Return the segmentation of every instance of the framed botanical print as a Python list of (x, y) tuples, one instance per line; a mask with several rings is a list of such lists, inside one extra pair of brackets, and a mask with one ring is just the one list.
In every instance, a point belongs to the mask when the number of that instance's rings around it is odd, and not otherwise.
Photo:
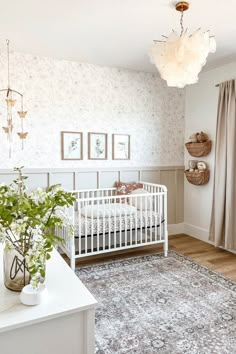
[(112, 137), (112, 156), (113, 160), (130, 160), (130, 135), (120, 134), (113, 134)]
[(88, 133), (88, 158), (92, 160), (106, 160), (107, 158), (107, 134), (103, 133)]
[(80, 132), (62, 131), (61, 134), (61, 146), (62, 160), (82, 160), (83, 158), (83, 134)]

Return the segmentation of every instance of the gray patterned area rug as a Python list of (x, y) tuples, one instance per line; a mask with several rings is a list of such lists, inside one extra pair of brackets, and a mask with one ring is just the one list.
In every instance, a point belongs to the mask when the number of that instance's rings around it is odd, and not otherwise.
[(161, 254), (132, 258), (77, 269), (76, 273), (95, 297), (99, 304), (96, 311), (96, 354), (158, 354), (236, 354), (236, 283), (219, 275), (208, 269), (174, 252), (170, 253), (167, 259)]

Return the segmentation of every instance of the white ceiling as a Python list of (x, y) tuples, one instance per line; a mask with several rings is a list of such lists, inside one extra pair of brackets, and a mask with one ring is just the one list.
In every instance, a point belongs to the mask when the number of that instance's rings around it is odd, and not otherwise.
[[(168, 35), (172, 28), (179, 29), (179, 15), (174, 8), (175, 1), (163, 0), (45, 0), (38, 1), (34, 0), (0, 0), (0, 38), (3, 42), (5, 38), (9, 38), (13, 50), (64, 59), (145, 71), (155, 71), (154, 66), (149, 61), (147, 53), (152, 40), (160, 38), (162, 33)], [(190, 30), (194, 30), (200, 27), (204, 29), (210, 29), (217, 39), (217, 53), (209, 56), (207, 67), (208, 69), (231, 61), (236, 60), (236, 14), (236, 0), (191, 0), (189, 9), (184, 18), (184, 25)]]

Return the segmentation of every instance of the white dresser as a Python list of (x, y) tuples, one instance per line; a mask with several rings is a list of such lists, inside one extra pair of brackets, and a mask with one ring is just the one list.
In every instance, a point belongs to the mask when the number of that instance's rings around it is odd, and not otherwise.
[(0, 354), (94, 354), (94, 340), (95, 314), (96, 300), (64, 261), (57, 251), (54, 251), (52, 257), (47, 263), (46, 284), (49, 294), (47, 303), (43, 303), (37, 306), (28, 307), (21, 304), (19, 298), (19, 294), (8, 290), (4, 287), (3, 282), (2, 250), (0, 250)]

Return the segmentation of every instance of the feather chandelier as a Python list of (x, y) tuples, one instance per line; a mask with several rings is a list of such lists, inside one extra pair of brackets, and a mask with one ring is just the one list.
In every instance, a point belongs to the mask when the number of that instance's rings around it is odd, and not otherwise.
[(176, 5), (176, 10), (181, 12), (181, 17), (180, 22), (181, 30), (180, 35), (173, 30), (169, 37), (163, 36), (163, 40), (154, 40), (149, 54), (151, 61), (157, 68), (162, 79), (166, 80), (168, 86), (182, 88), (187, 85), (196, 83), (198, 80), (198, 76), (202, 68), (206, 63), (209, 53), (214, 53), (216, 50), (216, 42), (214, 36), (210, 36), (210, 31), (202, 31), (200, 28), (190, 35), (187, 29), (184, 29), (183, 24), (183, 17), (184, 11), (188, 10), (190, 4), (186, 2), (178, 2)]

